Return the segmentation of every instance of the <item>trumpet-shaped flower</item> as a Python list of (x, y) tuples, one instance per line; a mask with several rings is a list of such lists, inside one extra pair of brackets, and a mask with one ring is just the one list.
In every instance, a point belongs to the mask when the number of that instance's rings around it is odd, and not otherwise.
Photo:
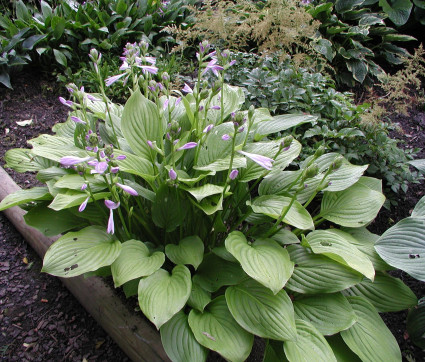
[(214, 58), (208, 63), (205, 69), (202, 74), (204, 74), (209, 70), (211, 70), (215, 76), (218, 76), (218, 71), (220, 71), (224, 69), (223, 67), (217, 64), (217, 59)]
[(83, 158), (79, 157), (71, 156), (65, 156), (60, 159), (60, 163), (64, 166), (72, 166), (80, 163), (85, 162), (91, 159), (91, 157), (89, 156)]
[(158, 68), (154, 66), (142, 65), (140, 66), (139, 66), (142, 70), (144, 74), (149, 73), (153, 74), (157, 74), (158, 72)]
[(244, 155), (249, 158), (253, 161), (260, 165), (262, 167), (268, 170), (271, 170), (274, 160), (268, 157), (257, 154), (254, 154), (243, 151), (238, 151), (239, 153)]
[(231, 171), (229, 175), (229, 177), (232, 181), (233, 180), (238, 176), (239, 171), (235, 169)]
[(184, 86), (182, 90), (182, 91), (186, 93), (193, 93), (193, 91), (190, 87), (190, 86), (185, 83), (184, 82)]
[(214, 126), (213, 124), (210, 124), (204, 128), (203, 133), (207, 133), (211, 131)]
[(72, 101), (64, 99), (63, 97), (59, 97), (59, 101), (64, 105), (70, 107), (72, 107), (74, 103)]
[(86, 124), (86, 122), (81, 119), (80, 118), (75, 116), (71, 116), (71, 120), (75, 122), (75, 123)]
[(100, 162), (97, 162), (94, 167), (96, 168), (93, 170), (91, 170), (91, 174), (96, 174), (94, 173), (102, 174), (106, 171), (108, 167), (108, 163), (104, 161)]
[(123, 74), (117, 74), (119, 75), (112, 76), (106, 79), (105, 82), (106, 86), (110, 86), (121, 78), (127, 74), (125, 73), (121, 73)]
[(118, 208), (120, 205), (120, 203), (118, 202), (116, 203), (110, 200), (105, 200), (104, 202), (107, 208), (110, 209), (110, 213), (108, 221), (107, 229), (107, 233), (112, 234), (114, 234), (115, 228), (114, 230), (114, 225), (113, 210)]
[(223, 134), (221, 138), (222, 138), (223, 141), (227, 141), (231, 139), (230, 135), (226, 134)]
[(176, 180), (177, 177), (177, 173), (176, 172), (172, 167), (169, 171), (169, 178), (172, 180)]
[(85, 209), (87, 205), (88, 201), (90, 197), (87, 197), (80, 206), (78, 210), (79, 212), (83, 212)]
[(177, 151), (185, 150), (187, 149), (191, 149), (197, 146), (198, 144), (195, 142), (189, 142), (185, 144), (177, 149)]
[(124, 191), (133, 196), (138, 196), (138, 192), (136, 190), (129, 186), (118, 183), (115, 184), (122, 189)]

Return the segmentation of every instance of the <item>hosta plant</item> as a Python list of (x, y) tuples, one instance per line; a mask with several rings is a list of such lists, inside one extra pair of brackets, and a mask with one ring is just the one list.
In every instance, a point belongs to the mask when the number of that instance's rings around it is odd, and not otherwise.
[[(127, 295), (137, 295), (141, 311), (159, 329), (165, 350), (172, 361), (205, 361), (209, 348), (231, 361), (244, 361), (250, 353), (255, 334), (267, 340), (266, 359), (276, 358), (293, 361), (312, 360), (335, 361), (342, 356), (367, 360), (401, 361), (401, 354), (395, 339), (380, 318), (378, 312), (402, 310), (416, 304), (416, 297), (402, 281), (386, 274), (391, 267), (380, 258), (373, 247), (378, 237), (365, 228), (376, 216), (384, 201), (380, 180), (361, 176), (368, 166), (354, 166), (336, 153), (327, 153), (321, 148), (296, 168), (290, 165), (301, 151), (301, 144), (290, 136), (269, 140), (267, 136), (308, 121), (311, 115), (287, 115), (271, 117), (267, 109), (240, 110), (244, 100), (242, 89), (222, 83), (223, 73), (232, 65), (227, 52), (214, 52), (203, 42), (197, 55), (200, 64), (197, 82), (180, 90), (169, 90), (169, 74), (156, 74), (155, 59), (149, 56), (145, 44), (130, 44), (126, 47), (120, 72), (103, 81), (99, 76), (100, 93), (90, 95), (70, 84), (71, 100), (61, 99), (71, 110), (68, 120), (54, 127), (55, 135), (42, 135), (30, 141), (32, 148), (10, 150), (6, 156), (7, 165), (18, 171), (36, 171), (38, 179), (47, 185), (13, 193), (1, 202), (0, 210), (19, 204), (27, 209), (26, 222), (48, 235), (63, 234), (44, 255), (43, 271), (61, 277), (71, 277), (83, 274), (111, 274), (116, 287), (122, 286)], [(105, 97), (105, 86), (121, 81), (132, 90), (125, 106), (113, 103)], [(218, 77), (212, 88), (208, 88), (201, 77), (207, 71)], [(102, 58), (94, 50), (90, 55), (97, 68)]]

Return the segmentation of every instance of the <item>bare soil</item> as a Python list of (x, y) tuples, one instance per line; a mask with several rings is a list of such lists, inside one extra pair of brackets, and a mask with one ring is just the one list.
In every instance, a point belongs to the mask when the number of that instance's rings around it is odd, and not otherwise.
[[(0, 357), (6, 361), (128, 361), (127, 357), (102, 329), (80, 305), (57, 278), (41, 273), (41, 260), (22, 238), (1, 212), (0, 214)], [(53, 125), (66, 119), (68, 109), (58, 101), (58, 93), (50, 87), (54, 82), (30, 70), (15, 79), (13, 91), (0, 88), (0, 165), (4, 166), (4, 154), (9, 149), (18, 147), (27, 148), (26, 141), (42, 133), (50, 133)], [(390, 211), (384, 209), (372, 226), (374, 232), (381, 233), (396, 222), (409, 215), (415, 204), (425, 193), (425, 183), (411, 185), (406, 195), (400, 194), (399, 205)], [(408, 117), (394, 114), (393, 121), (398, 122), (404, 132), (395, 136), (406, 141), (403, 147), (416, 147), (425, 148), (425, 112), (413, 109)], [(407, 312), (386, 313), (383, 318), (397, 339), (405, 360), (425, 361), (425, 352), (413, 345), (407, 335), (405, 322)], [(7, 168), (7, 171), (23, 189), (36, 185), (36, 181), (32, 173), (19, 174)], [(397, 273), (419, 298), (425, 296), (425, 283), (419, 282), (403, 273)], [(261, 352), (265, 346), (257, 340), (255, 350), (249, 361), (261, 361)], [(32, 119), (32, 124), (25, 126), (20, 126), (15, 122)], [(425, 158), (425, 150), (422, 150), (418, 158)], [(221, 360), (216, 356), (211, 356), (211, 360)]]

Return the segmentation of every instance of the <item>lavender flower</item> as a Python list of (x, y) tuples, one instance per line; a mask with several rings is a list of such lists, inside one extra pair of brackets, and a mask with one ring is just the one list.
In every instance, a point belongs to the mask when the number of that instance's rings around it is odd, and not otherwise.
[(232, 181), (233, 180), (238, 176), (239, 171), (235, 169), (231, 171), (229, 175), (229, 177)]
[(169, 178), (172, 180), (176, 180), (177, 176), (177, 173), (175, 172), (173, 168), (172, 167), (169, 171)]
[(87, 205), (88, 201), (90, 197), (87, 197), (80, 206), (78, 210), (79, 212), (83, 212), (85, 209)]
[(180, 103), (182, 99), (181, 97), (178, 97), (175, 102), (175, 107), (177, 107)]
[(118, 161), (124, 160), (128, 157), (124, 155), (120, 155), (116, 157), (117, 162)]
[(158, 70), (158, 68), (153, 66), (143, 65), (140, 66), (140, 67), (142, 70), (144, 74), (149, 73), (153, 74), (157, 74)]
[(104, 202), (106, 206), (106, 207), (110, 209), (110, 213), (108, 221), (107, 229), (107, 233), (112, 234), (114, 234), (114, 227), (113, 210), (118, 208), (120, 205), (120, 203), (119, 202), (115, 203), (113, 201), (109, 200), (105, 200)]
[(222, 108), (220, 106), (216, 105), (214, 106), (213, 106), (209, 109), (215, 110), (219, 110)]
[(148, 146), (152, 149), (154, 148), (153, 145), (152, 141), (148, 140), (147, 141)]
[(268, 157), (257, 154), (254, 154), (242, 151), (238, 151), (239, 153), (244, 155), (249, 158), (253, 161), (260, 165), (262, 167), (268, 170), (271, 170), (274, 160)]
[(119, 171), (119, 167), (111, 167), (110, 172), (114, 174), (115, 174)]
[(204, 74), (209, 70), (211, 70), (215, 76), (218, 76), (218, 71), (222, 70), (225, 68), (215, 63), (217, 63), (217, 59), (212, 59), (207, 65), (205, 69), (202, 74)]
[(74, 103), (73, 102), (69, 100), (65, 100), (63, 97), (59, 97), (59, 101), (64, 105), (70, 107), (72, 107)]
[(165, 110), (168, 106), (169, 102), (169, 99), (166, 99), (163, 105), (163, 109)]
[(185, 83), (184, 87), (183, 87), (182, 91), (188, 93), (193, 93), (193, 91), (190, 87), (190, 86)]
[(125, 73), (121, 73), (123, 74), (117, 74), (119, 75), (112, 76), (106, 79), (105, 82), (106, 86), (110, 86), (121, 78), (125, 75), (127, 74)]
[(100, 162), (97, 162), (94, 170), (91, 170), (91, 174), (96, 174), (94, 173), (102, 174), (106, 171), (108, 167), (108, 163), (104, 161)]
[(116, 185), (129, 194), (133, 196), (138, 196), (138, 194), (136, 190), (129, 186), (118, 183), (116, 183)]
[(71, 120), (75, 122), (75, 123), (86, 124), (86, 122), (81, 119), (80, 118), (75, 116), (71, 116)]
[(231, 139), (231, 137), (227, 134), (225, 134), (221, 137), (223, 141), (227, 141)]
[(189, 149), (191, 149), (197, 146), (198, 144), (195, 142), (189, 142), (185, 144), (176, 150), (179, 151)]
[(91, 159), (90, 155), (84, 158), (83, 158), (72, 156), (65, 156), (60, 159), (60, 163), (64, 166), (71, 166), (75, 165), (79, 163), (85, 162)]
[(89, 99), (89, 100), (94, 102), (98, 102), (102, 101), (102, 100), (95, 97), (89, 94), (86, 94), (87, 99)]
[(81, 187), (81, 191), (83, 191), (87, 188), (87, 184), (85, 183), (83, 183)]
[(213, 124), (210, 124), (204, 128), (203, 133), (207, 133), (211, 131), (214, 126)]

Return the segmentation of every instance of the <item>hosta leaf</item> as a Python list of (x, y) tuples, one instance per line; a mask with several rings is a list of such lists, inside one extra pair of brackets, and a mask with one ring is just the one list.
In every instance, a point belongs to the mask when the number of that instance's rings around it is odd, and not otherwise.
[(347, 67), (348, 69), (352, 74), (354, 79), (361, 83), (364, 81), (368, 72), (368, 67), (367, 63), (363, 60), (351, 59), (346, 62)]
[(388, 15), (391, 21), (398, 26), (404, 25), (408, 20), (413, 6), (411, 1), (402, 0), (398, 0), (389, 2), (386, 0), (379, 0), (379, 4), (387, 15)]
[(196, 310), (192, 310), (189, 315), (188, 321), (196, 339), (200, 344), (218, 353), (228, 360), (235, 362), (241, 362), (246, 360), (251, 350), (253, 343), (253, 335), (245, 331), (233, 318), (227, 306), (226, 301), (224, 296), (220, 296), (215, 299), (208, 305), (203, 313)]
[(361, 274), (348, 267), (336, 262), (331, 259), (324, 256), (315, 254), (300, 245), (290, 245), (286, 248), (290, 254), (290, 258), (296, 265), (293, 273), (285, 287), (299, 293), (315, 294), (322, 293), (334, 293), (345, 289), (360, 282), (364, 278)]
[(70, 174), (74, 172), (74, 170), (61, 168), (56, 166), (53, 166), (39, 171), (37, 174), (36, 178), (40, 181), (46, 183), (51, 180), (57, 180), (62, 177), (66, 175)]
[(297, 338), (296, 341), (286, 341), (284, 344), (284, 352), (289, 361), (311, 361), (312, 356), (314, 356), (314, 361), (322, 361), (324, 362), (337, 361), (328, 343), (321, 333), (311, 324), (308, 322), (300, 319), (296, 319)]
[(361, 362), (361, 361), (357, 355), (346, 345), (340, 334), (338, 334), (329, 337), (325, 337), (331, 347), (338, 362)]
[(340, 293), (336, 293), (334, 294), (326, 294), (303, 297), (294, 301), (294, 306), (296, 317), (309, 322), (323, 335), (332, 335), (348, 328), (355, 323), (356, 317), (352, 308), (344, 296)]
[(158, 329), (184, 307), (190, 295), (192, 282), (189, 269), (183, 265), (177, 265), (173, 270), (171, 276), (166, 270), (162, 269), (157, 270), (154, 274), (140, 280), (138, 291), (139, 307), (145, 315)]
[(425, 217), (425, 196), (421, 198), (416, 205), (411, 215), (413, 217)]
[(198, 310), (202, 312), (207, 304), (211, 302), (211, 294), (205, 290), (197, 283), (193, 281), (192, 284), (192, 289), (187, 304), (193, 308)]
[(296, 127), (302, 124), (309, 123), (316, 121), (318, 117), (306, 114), (287, 114), (285, 115), (279, 115), (272, 118), (274, 119), (261, 122), (259, 122), (257, 127), (255, 131), (255, 136), (254, 136), (257, 141), (270, 134), (280, 132), (288, 129), (294, 127)]
[(155, 104), (143, 96), (138, 89), (127, 101), (124, 108), (121, 120), (121, 126), (122, 132), (126, 140), (134, 152), (138, 155), (147, 160), (153, 160), (154, 153), (146, 141), (156, 141), (158, 145), (162, 143), (163, 131), (163, 123), (160, 119), (157, 107)]
[(246, 330), (260, 337), (278, 340), (295, 340), (297, 336), (295, 324), (294, 309), (291, 300), (285, 291), (281, 290), (275, 295), (267, 288), (252, 280), (249, 280), (238, 285), (227, 288), (225, 295), (228, 307), (236, 321)]
[(345, 295), (360, 296), (366, 299), (375, 307), (378, 312), (395, 312), (407, 309), (416, 305), (417, 303), (417, 299), (415, 295), (408, 286), (403, 283), (400, 279), (392, 277), (384, 273), (376, 274), (375, 281), (365, 280), (360, 283), (353, 286), (344, 291)]
[(20, 190), (6, 196), (0, 203), (0, 212), (11, 207), (34, 201), (49, 200), (53, 199), (49, 192), (47, 187), (35, 187), (33, 188)]
[(325, 192), (322, 201), (320, 215), (325, 219), (340, 225), (348, 227), (357, 227), (364, 226), (374, 219), (381, 208), (385, 200), (385, 196), (381, 193), (375, 191), (366, 186), (358, 183), (343, 191), (335, 192)]
[(91, 191), (95, 193), (103, 190), (108, 187), (103, 179), (99, 177), (87, 176), (84, 178), (78, 174), (68, 174), (70, 175), (65, 175), (60, 178), (54, 185), (54, 187), (59, 188), (65, 188), (75, 190), (81, 190), (81, 187), (85, 182), (87, 180), (90, 187)]
[(183, 312), (178, 312), (177, 314), (160, 328), (160, 332), (162, 344), (169, 358), (174, 362), (201, 362), (205, 361), (208, 353), (206, 349), (197, 342), (188, 323), (188, 316)]
[(42, 271), (60, 277), (72, 277), (80, 275), (90, 271), (94, 271), (104, 266), (110, 265), (118, 256), (121, 250), (121, 243), (114, 239), (113, 235), (107, 234), (103, 227), (93, 226), (89, 226), (77, 232), (70, 232), (60, 238), (49, 247), (44, 257)]
[(379, 315), (373, 305), (361, 297), (347, 297), (357, 317), (357, 321), (353, 326), (346, 330), (341, 332), (341, 336), (350, 349), (359, 356), (362, 361), (380, 361), (384, 362), (401, 361), (401, 353), (396, 340)]
[(127, 282), (134, 279), (151, 275), (161, 267), (165, 261), (165, 257), (164, 253), (157, 251), (151, 254), (147, 246), (143, 242), (136, 240), (128, 240), (122, 244), (121, 253), (111, 266), (112, 275), (114, 280), (115, 287), (118, 287)]
[[(233, 112), (238, 111), (245, 102), (245, 96), (242, 88), (228, 85), (229, 84), (223, 84), (223, 105), (224, 103), (223, 112), (223, 120)], [(207, 114), (207, 118), (213, 122), (214, 124), (218, 124), (220, 122), (221, 114), (221, 109), (217, 110), (211, 109), (212, 106), (221, 106), (221, 92), (213, 97), (210, 103), (210, 108)]]
[(407, 330), (410, 340), (418, 346), (423, 349), (425, 348), (425, 300), (423, 297), (419, 302), (417, 307), (410, 310), (406, 321), (407, 325)]
[(375, 271), (372, 263), (369, 258), (359, 251), (355, 246), (355, 239), (350, 235), (340, 230), (334, 229), (327, 230), (319, 230), (309, 233), (306, 238), (309, 245), (315, 254), (322, 254), (342, 264), (350, 267), (366, 276), (368, 278), (372, 280), (374, 279)]
[(221, 194), (223, 191), (223, 186), (220, 186), (212, 184), (207, 184), (195, 188), (191, 188), (181, 187), (188, 192), (199, 202), (203, 200), (205, 198), (212, 195)]
[(39, 157), (35, 157), (32, 153), (30, 149), (11, 149), (6, 152), (4, 159), (6, 163), (5, 167), (11, 168), (18, 172), (37, 171), (41, 170), (50, 166), (50, 161), (46, 159)]
[[(70, 190), (64, 193), (60, 192), (56, 195), (52, 202), (48, 207), (54, 210), (58, 211), (64, 209), (70, 208), (81, 204), (87, 199), (88, 195), (86, 193)], [(106, 199), (111, 196), (109, 192), (100, 192), (102, 193), (97, 193), (93, 195), (95, 200)], [(88, 201), (89, 203), (92, 202), (91, 196)]]
[(26, 224), (39, 230), (46, 236), (54, 236), (75, 228), (81, 229), (83, 226), (88, 226), (88, 222), (83, 219), (76, 216), (67, 210), (55, 211), (48, 208), (44, 204), (30, 209), (24, 216)]
[[(213, 172), (228, 170), (230, 165), (230, 156), (223, 159), (219, 159), (208, 164), (203, 166), (196, 166), (193, 168), (199, 171), (215, 171)], [(232, 168), (234, 169), (241, 168), (245, 168), (247, 163), (246, 159), (244, 157), (236, 156), (235, 156), (232, 163)]]
[(286, 249), (282, 247), (273, 240), (269, 239), (257, 239), (251, 246), (247, 241), (244, 235), (240, 232), (234, 231), (226, 238), (225, 243), (226, 249), (240, 262), (243, 269), (248, 275), (271, 290), (276, 294), (283, 288), (293, 271), (294, 265), (291, 261), (288, 253)]
[[(289, 206), (291, 202), (291, 198), (283, 196), (265, 195), (256, 198), (250, 205), (255, 213), (262, 213), (275, 219), (279, 218), (285, 208)], [(283, 222), (301, 229), (314, 229), (314, 223), (309, 213), (298, 201), (294, 201), (291, 207), (284, 217)]]
[(242, 281), (247, 278), (247, 276), (239, 264), (225, 260), (214, 254), (207, 254), (193, 278), (194, 283), (198, 283), (203, 289), (209, 292), (215, 292), (223, 286), (233, 285), (238, 284)]
[(192, 265), (196, 270), (201, 263), (203, 258), (204, 252), (204, 245), (201, 239), (197, 236), (189, 236), (179, 241), (178, 245), (169, 244), (165, 246), (165, 252), (168, 258), (175, 264), (188, 264)]
[(425, 174), (425, 159), (417, 159), (415, 160), (409, 161), (408, 163), (412, 165), (418, 169), (418, 170), (424, 174)]
[(385, 232), (378, 240), (375, 244), (375, 248), (379, 255), (390, 265), (406, 272), (415, 278), (425, 282), (425, 217), (410, 217), (402, 220)]
[(114, 150), (115, 156), (124, 155), (127, 157), (123, 160), (115, 160), (120, 170), (121, 171), (136, 175), (137, 175), (148, 181), (154, 180), (154, 176), (155, 174), (152, 162), (146, 159), (121, 150)]

